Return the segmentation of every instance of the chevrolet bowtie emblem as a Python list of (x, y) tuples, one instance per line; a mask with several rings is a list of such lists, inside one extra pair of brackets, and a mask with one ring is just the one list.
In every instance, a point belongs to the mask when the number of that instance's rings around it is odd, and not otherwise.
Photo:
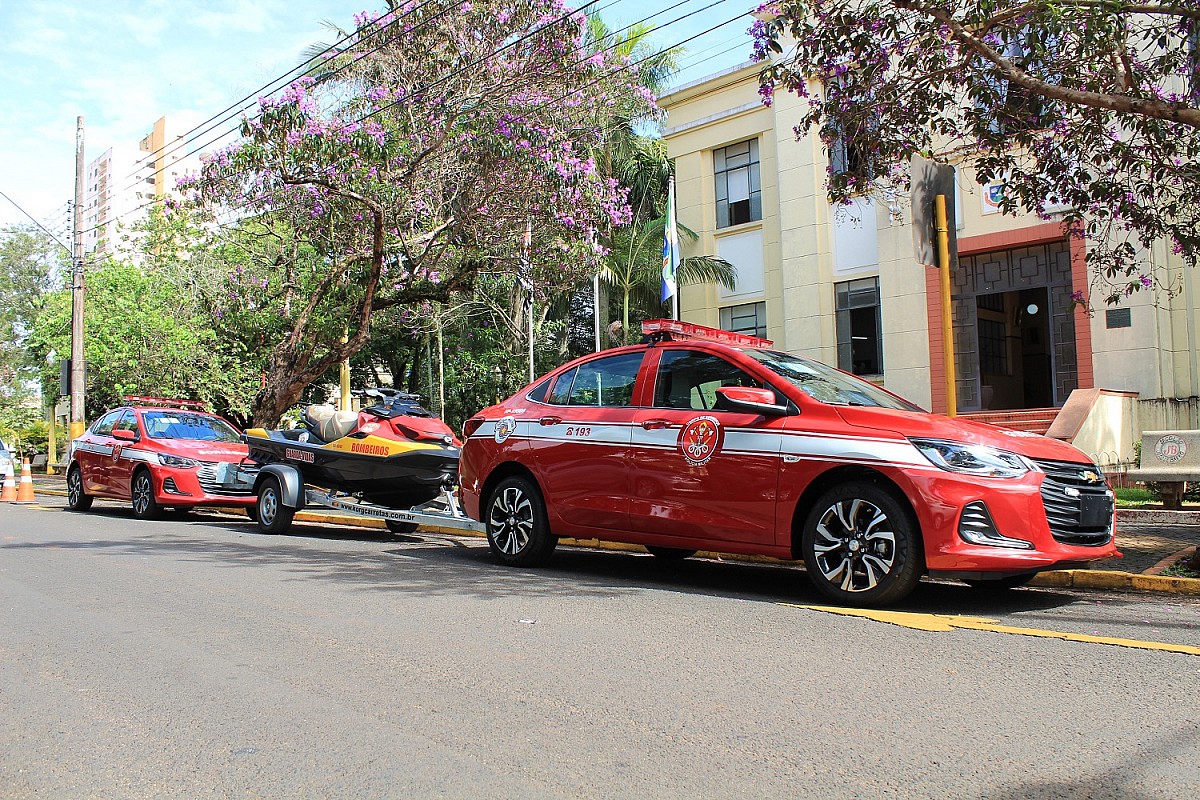
[(1089, 484), (1099, 483), (1101, 480), (1101, 476), (1092, 471), (1085, 471), (1081, 473), (1081, 477)]

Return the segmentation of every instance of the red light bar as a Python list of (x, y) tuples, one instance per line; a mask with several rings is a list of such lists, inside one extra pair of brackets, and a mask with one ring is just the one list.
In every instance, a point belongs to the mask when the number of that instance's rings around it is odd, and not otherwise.
[(187, 409), (206, 410), (207, 404), (202, 401), (162, 398), (146, 396), (135, 396), (131, 395), (122, 397), (126, 403), (150, 406), (172, 407), (174, 408)]
[(716, 342), (734, 346), (768, 348), (773, 346), (773, 341), (757, 337), (675, 320), (656, 319), (643, 321), (642, 330), (644, 335), (663, 334), (673, 340), (699, 340)]

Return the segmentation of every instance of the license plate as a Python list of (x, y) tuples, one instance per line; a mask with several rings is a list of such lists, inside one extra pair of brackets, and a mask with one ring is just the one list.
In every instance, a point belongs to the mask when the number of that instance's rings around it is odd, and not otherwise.
[(1111, 522), (1113, 511), (1113, 500), (1106, 495), (1082, 495), (1081, 502), (1080, 527), (1099, 528), (1105, 527)]

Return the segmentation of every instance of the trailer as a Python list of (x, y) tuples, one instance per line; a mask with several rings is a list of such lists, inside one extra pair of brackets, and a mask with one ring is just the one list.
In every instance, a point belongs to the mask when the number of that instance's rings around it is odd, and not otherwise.
[(351, 515), (384, 520), (389, 530), (398, 534), (412, 533), (422, 524), (483, 534), (486, 526), (466, 516), (450, 488), (444, 488), (441, 497), (422, 505), (407, 509), (398, 509), (367, 502), (328, 489), (305, 484), (301, 470), (289, 464), (274, 463), (260, 467), (254, 481), (256, 501), (253, 516), (261, 532), (273, 534), (285, 533), (291, 526), (295, 513), (311, 506), (334, 509)]

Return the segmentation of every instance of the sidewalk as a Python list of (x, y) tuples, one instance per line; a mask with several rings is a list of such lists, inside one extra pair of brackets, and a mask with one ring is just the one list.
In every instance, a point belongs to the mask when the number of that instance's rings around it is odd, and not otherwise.
[[(1041, 574), (1034, 580), (1033, 585), (1079, 588), (1126, 589), (1200, 595), (1200, 579), (1163, 577), (1157, 574), (1196, 547), (1200, 547), (1200, 510), (1171, 511), (1148, 509), (1118, 509), (1116, 544), (1125, 557), (1092, 564), (1089, 569), (1054, 571)], [(322, 509), (302, 512), (296, 516), (297, 521), (315, 521), (356, 527), (385, 528), (381, 520), (352, 516)], [(60, 475), (33, 475), (35, 492), (65, 497), (65, 478)], [(590, 541), (579, 543), (592, 547), (606, 547), (606, 543)], [(446, 529), (446, 533), (469, 536), (476, 535), (468, 532)], [(615, 544), (613, 549), (641, 549), (631, 545)], [(574, 540), (564, 540), (565, 545)]]

